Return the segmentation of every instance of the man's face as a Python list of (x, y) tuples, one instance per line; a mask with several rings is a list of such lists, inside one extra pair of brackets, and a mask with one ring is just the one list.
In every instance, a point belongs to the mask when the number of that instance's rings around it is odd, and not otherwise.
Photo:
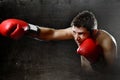
[(72, 29), (74, 38), (78, 46), (86, 39), (89, 37), (90, 37), (90, 33), (87, 29), (83, 27), (79, 27), (73, 26)]

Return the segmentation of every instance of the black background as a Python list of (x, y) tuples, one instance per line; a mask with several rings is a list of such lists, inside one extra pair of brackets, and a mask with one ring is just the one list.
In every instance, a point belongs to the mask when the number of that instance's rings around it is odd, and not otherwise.
[(120, 55), (119, 54), (119, 49), (120, 43), (119, 38), (120, 34), (119, 30), (120, 22), (120, 1), (118, 0), (0, 0), (0, 22), (4, 20), (5, 19), (12, 18), (16, 18), (24, 20), (29, 23), (34, 24), (41, 26), (44, 26), (59, 29), (69, 27), (70, 25), (71, 20), (80, 12), (84, 10), (89, 10), (93, 12), (95, 14), (98, 21), (98, 28), (106, 30), (114, 36), (117, 42), (118, 48), (118, 60), (116, 63), (115, 69), (118, 69), (108, 74), (90, 75), (86, 75), (86, 73), (82, 72), (81, 68), (80, 67), (80, 59), (78, 54), (76, 54), (76, 48), (77, 48), (76, 44), (74, 40), (58, 41), (51, 41), (49, 42), (36, 40), (25, 36), (21, 39), (17, 41), (6, 38), (2, 36), (0, 36), (0, 80), (99, 80), (118, 80), (120, 79), (119, 74), (120, 76), (119, 63), (120, 65), (119, 59)]

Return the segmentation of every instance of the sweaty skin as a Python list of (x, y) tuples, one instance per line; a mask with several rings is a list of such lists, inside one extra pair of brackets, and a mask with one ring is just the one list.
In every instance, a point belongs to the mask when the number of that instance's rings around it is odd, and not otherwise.
[[(94, 29), (93, 32), (92, 37), (96, 40), (97, 44), (101, 46), (103, 50), (102, 57), (101, 55), (101, 60), (99, 61), (94, 65), (95, 64), (91, 65), (90, 62), (83, 56), (81, 56), (81, 67), (88, 71), (93, 71), (98, 69), (102, 69), (104, 67), (104, 63), (106, 67), (106, 65), (112, 65), (114, 63), (117, 56), (117, 45), (115, 40), (112, 35), (107, 32), (108, 31), (98, 29)], [(77, 28), (74, 26), (72, 27), (71, 27), (64, 29), (57, 29), (42, 27), (40, 27), (41, 33), (40, 31), (40, 35), (37, 35), (37, 38), (45, 40), (59, 40), (74, 39), (78, 46), (79, 45), (80, 45), (82, 41), (83, 41), (90, 36), (89, 30), (88, 32), (84, 27)]]

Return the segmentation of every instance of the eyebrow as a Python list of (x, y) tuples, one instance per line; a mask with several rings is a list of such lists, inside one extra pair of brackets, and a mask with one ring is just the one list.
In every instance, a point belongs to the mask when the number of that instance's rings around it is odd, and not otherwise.
[(86, 32), (80, 32), (72, 31), (75, 33), (82, 34)]
[(78, 32), (78, 34), (84, 34), (84, 32)]

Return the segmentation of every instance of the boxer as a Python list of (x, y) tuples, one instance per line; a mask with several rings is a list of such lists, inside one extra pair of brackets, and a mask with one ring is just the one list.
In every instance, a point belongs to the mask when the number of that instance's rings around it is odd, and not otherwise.
[[(115, 61), (117, 57), (117, 44), (115, 39), (111, 34), (104, 30), (100, 29), (97, 28), (97, 21), (94, 14), (92, 12), (86, 11), (82, 11), (75, 17), (74, 18), (71, 23), (71, 27), (70, 27), (63, 29), (56, 29), (45, 27), (38, 26), (30, 24), (22, 20), (16, 19), (8, 19), (1, 22), (0, 27), (0, 34), (7, 37), (14, 39), (20, 39), (23, 35), (27, 35), (40, 39), (49, 41), (52, 40), (59, 40), (74, 39), (78, 46), (77, 52), (80, 56), (81, 60), (81, 66), (84, 70), (89, 71), (97, 71), (97, 69), (99, 69), (103, 71), (108, 68), (104, 68), (106, 67), (105, 66), (109, 66), (116, 62)], [(103, 68), (103, 64), (104, 66)]]

